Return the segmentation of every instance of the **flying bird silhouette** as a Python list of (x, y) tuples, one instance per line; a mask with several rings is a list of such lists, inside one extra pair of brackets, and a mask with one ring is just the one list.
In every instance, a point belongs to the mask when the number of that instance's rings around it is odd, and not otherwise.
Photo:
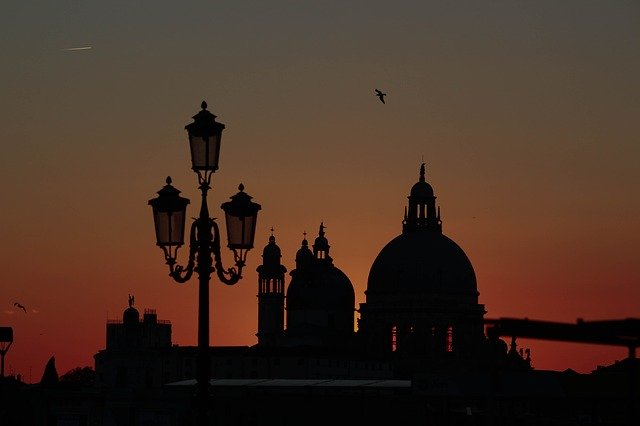
[(376, 95), (380, 100), (383, 104), (385, 103), (384, 96), (386, 96), (386, 93), (384, 93), (377, 89), (375, 89)]
[(19, 303), (15, 301), (14, 306), (19, 308), (23, 310), (26, 313), (27, 312), (25, 307)]

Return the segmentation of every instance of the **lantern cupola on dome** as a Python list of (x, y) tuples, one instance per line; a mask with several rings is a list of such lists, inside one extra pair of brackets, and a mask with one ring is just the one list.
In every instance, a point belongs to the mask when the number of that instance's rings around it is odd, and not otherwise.
[(331, 257), (329, 255), (329, 250), (330, 246), (324, 232), (325, 227), (322, 221), (319, 228), (319, 233), (313, 245), (313, 254), (316, 259), (331, 261)]
[(308, 242), (306, 238), (306, 233), (305, 231), (303, 240), (302, 240), (300, 249), (296, 253), (295, 261), (296, 265), (296, 269), (301, 270), (310, 265), (314, 257), (313, 253), (311, 251), (308, 246)]
[(419, 181), (412, 186), (408, 200), (409, 198), (408, 208), (405, 212), (405, 217), (403, 223), (403, 233), (418, 230), (422, 230), (426, 229), (442, 233), (442, 223), (440, 219), (439, 209), (436, 211), (434, 190), (425, 178), (425, 164), (421, 163)]

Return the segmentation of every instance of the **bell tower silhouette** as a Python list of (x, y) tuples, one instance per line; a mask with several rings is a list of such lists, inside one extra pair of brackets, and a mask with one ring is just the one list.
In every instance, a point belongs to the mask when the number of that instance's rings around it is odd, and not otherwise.
[(258, 338), (258, 345), (269, 346), (276, 346), (281, 339), (284, 333), (284, 278), (286, 269), (281, 263), (281, 251), (279, 247), (275, 242), (275, 237), (271, 228), (272, 233), (266, 246), (263, 251), (263, 263), (257, 267), (258, 277), (258, 331), (256, 335)]

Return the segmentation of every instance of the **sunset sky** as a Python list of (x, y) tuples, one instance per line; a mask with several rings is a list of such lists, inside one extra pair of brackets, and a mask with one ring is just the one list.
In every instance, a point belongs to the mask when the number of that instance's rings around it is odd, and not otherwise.
[[(93, 355), (105, 346), (105, 321), (121, 318), (129, 294), (135, 295), (137, 309), (156, 308), (159, 318), (172, 321), (174, 344), (196, 345), (197, 282), (178, 285), (170, 279), (161, 251), (155, 244), (149, 199), (155, 197), (167, 175), (191, 202), (189, 216), (196, 216), (199, 204), (196, 175), (191, 171), (185, 127), (204, 99), (225, 126), (220, 163), (208, 200), (213, 216), (224, 218), (219, 206), (242, 184), (261, 206), (255, 248), (250, 252), (244, 279), (233, 288), (211, 281), (211, 342), (215, 345), (251, 345), (257, 342), (257, 267), (272, 226), (289, 272), (305, 231), (314, 239), (323, 220), (335, 265), (347, 273), (356, 290), (356, 305), (362, 304), (370, 265), (385, 244), (400, 233), (406, 198), (424, 160), (442, 212), (443, 232), (464, 249), (474, 266), (487, 318), (508, 317), (566, 321), (640, 317), (640, 5), (637, 1), (292, 1), (8, 1), (0, 12), (0, 127), (1, 227), (0, 326), (13, 326), (15, 341), (6, 358), (6, 372), (39, 382), (47, 359), (54, 355), (59, 374), (78, 366), (93, 365)], [(627, 356), (625, 348), (526, 341), (536, 369), (573, 369), (585, 372)], [(374, 95), (375, 87), (388, 93), (384, 106)], [(225, 249), (222, 260), (231, 267), (232, 254)], [(184, 248), (178, 261), (186, 263)]]

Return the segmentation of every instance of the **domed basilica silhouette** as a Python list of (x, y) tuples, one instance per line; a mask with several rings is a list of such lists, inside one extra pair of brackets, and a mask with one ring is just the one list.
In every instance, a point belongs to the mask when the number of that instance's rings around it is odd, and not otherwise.
[[(262, 252), (262, 262), (257, 268), (258, 294), (257, 344), (249, 347), (211, 347), (213, 373), (216, 378), (322, 378), (331, 379), (364, 378), (407, 379), (425, 371), (473, 369), (495, 363), (528, 368), (528, 363), (517, 354), (509, 353), (503, 341), (486, 337), (484, 327), (484, 306), (478, 303), (478, 292), (474, 269), (464, 250), (442, 232), (442, 223), (433, 188), (427, 181), (425, 167), (422, 163), (417, 182), (411, 187), (402, 224), (402, 233), (382, 248), (370, 269), (364, 303), (356, 308), (354, 288), (346, 274), (337, 267), (330, 253), (330, 242), (322, 222), (311, 245), (305, 236), (295, 256), (295, 268), (289, 272), (290, 279), (287, 285), (287, 269), (282, 263), (282, 254), (273, 232)], [(173, 360), (142, 375), (139, 369), (125, 374), (126, 365), (117, 366), (119, 357), (131, 346), (108, 337), (107, 347), (96, 355), (96, 367), (100, 379), (111, 385), (124, 382), (159, 384), (193, 378), (192, 358), (196, 348), (172, 346), (167, 338), (167, 324), (157, 324), (157, 332), (165, 338), (145, 340), (160, 343), (158, 347), (148, 344), (148, 367), (167, 357)], [(126, 321), (109, 325), (108, 336), (119, 336), (139, 332)], [(144, 336), (152, 333), (155, 315), (139, 325), (147, 324)], [(253, 359), (250, 368), (238, 360)], [(315, 363), (318, 368), (309, 368), (308, 363)], [(125, 317), (131, 313), (131, 305), (125, 313)], [(355, 331), (356, 311), (359, 315)]]
[[(393, 375), (411, 375), (416, 369), (473, 367), (483, 363), (500, 361), (508, 354), (503, 343), (503, 354), (489, 348), (501, 347), (500, 343), (489, 341), (484, 332), (484, 306), (478, 303), (478, 293), (475, 274), (472, 264), (462, 249), (442, 232), (442, 223), (433, 188), (426, 180), (426, 169), (422, 163), (418, 181), (411, 188), (402, 226), (402, 233), (387, 244), (380, 252), (371, 267), (365, 294), (366, 302), (360, 305), (357, 331), (353, 330), (355, 303), (354, 288), (348, 277), (335, 266), (329, 252), (330, 246), (322, 222), (311, 250), (305, 237), (295, 257), (295, 266), (285, 295), (285, 268), (281, 263), (281, 252), (272, 234), (263, 253), (263, 263), (257, 268), (259, 284), (258, 347), (321, 347), (334, 353), (361, 353), (378, 360), (385, 360)], [(286, 330), (283, 321), (286, 310)]]
[(384, 352), (389, 350), (420, 355), (434, 361), (449, 359), (464, 361), (476, 359), (482, 350), (485, 342), (483, 320), (484, 306), (479, 304), (475, 273), (471, 263), (462, 249), (452, 240), (442, 233), (442, 224), (433, 189), (425, 179), (424, 163), (421, 167), (419, 181), (411, 188), (408, 205), (404, 218), (402, 233), (387, 244), (378, 255), (370, 270), (366, 293), (366, 301), (360, 308), (359, 330), (365, 345), (378, 352)]
[[(474, 267), (462, 248), (443, 233), (443, 223), (433, 187), (427, 182), (425, 164), (420, 165), (418, 180), (410, 189), (400, 234), (382, 248), (370, 268), (363, 304), (357, 307), (353, 284), (330, 254), (330, 238), (322, 222), (311, 245), (305, 235), (296, 254), (290, 254), (296, 265), (289, 273), (282, 263), (283, 254), (272, 231), (257, 270), (258, 319), (254, 346), (210, 346), (208, 356), (211, 372), (209, 406), (211, 424), (277, 425), (294, 424), (322, 425), (335, 423), (460, 425), (573, 424), (636, 424), (637, 387), (629, 377), (637, 378), (635, 350), (640, 338), (640, 320), (585, 322), (565, 324), (510, 319), (488, 320), (479, 295)], [(146, 309), (141, 319), (132, 295), (121, 320), (109, 320), (106, 327), (106, 347), (94, 355), (96, 380), (91, 396), (79, 393), (73, 403), (40, 396), (35, 398), (42, 409), (33, 413), (42, 418), (78, 418), (81, 424), (126, 425), (141, 424), (194, 425), (194, 390), (198, 347), (172, 345), (170, 321), (159, 320), (155, 310)], [(584, 375), (571, 371), (539, 371), (532, 368), (529, 350), (517, 347), (516, 336), (594, 343), (627, 345), (631, 356), (623, 362)], [(510, 345), (500, 337), (511, 337)], [(607, 388), (607, 398), (600, 391)]]

